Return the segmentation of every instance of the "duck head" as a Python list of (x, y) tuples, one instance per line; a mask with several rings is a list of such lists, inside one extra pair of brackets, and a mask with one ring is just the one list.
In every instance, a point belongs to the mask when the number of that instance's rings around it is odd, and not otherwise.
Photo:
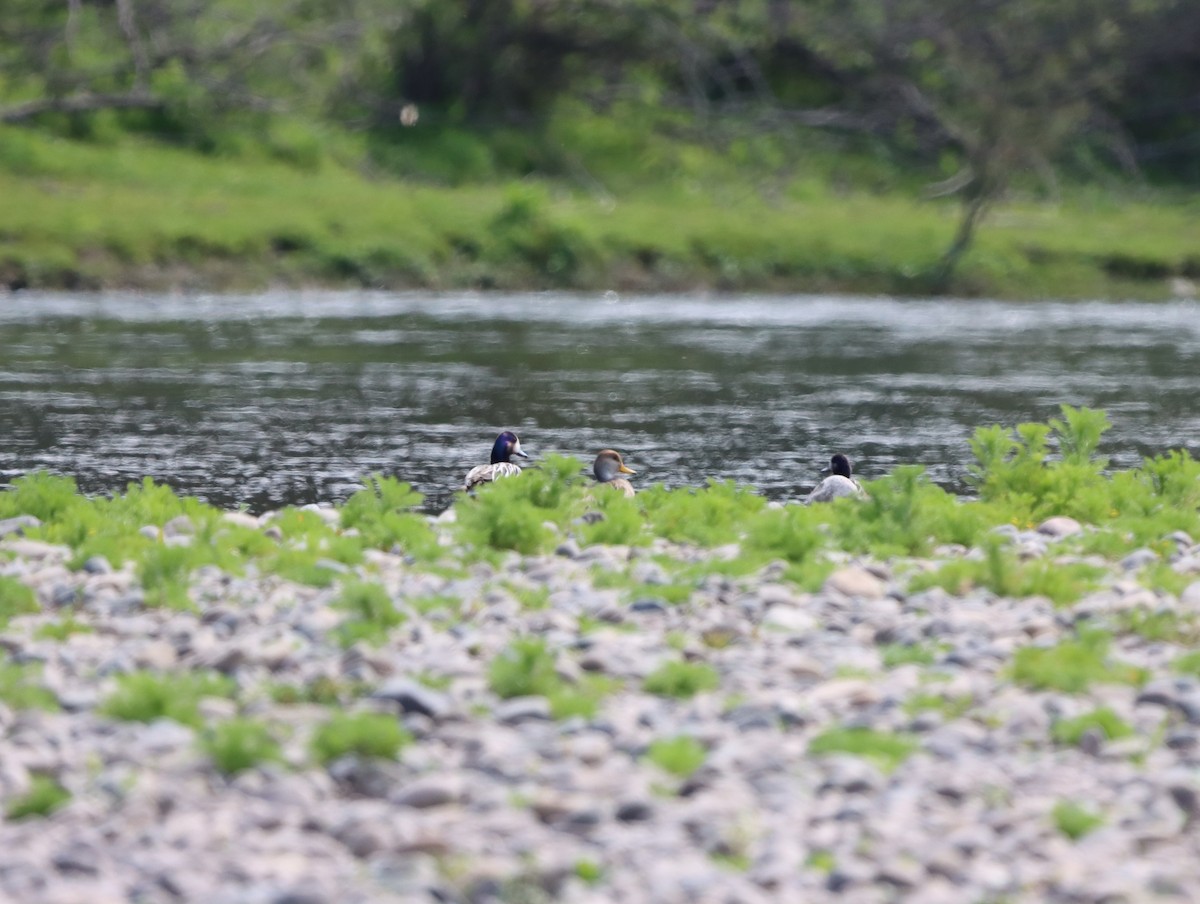
[(635, 474), (636, 472), (625, 465), (620, 454), (613, 450), (603, 450), (597, 456), (594, 462), (593, 471), (596, 480), (603, 483), (615, 480), (619, 474)]
[(530, 457), (521, 449), (520, 440), (513, 431), (504, 431), (497, 436), (491, 452), (490, 463), (495, 464), (503, 462), (509, 462), (513, 455), (524, 458)]
[(837, 475), (850, 479), (852, 475), (851, 468), (851, 464), (847, 456), (841, 453), (836, 453), (831, 457), (829, 465), (822, 469), (821, 473)]

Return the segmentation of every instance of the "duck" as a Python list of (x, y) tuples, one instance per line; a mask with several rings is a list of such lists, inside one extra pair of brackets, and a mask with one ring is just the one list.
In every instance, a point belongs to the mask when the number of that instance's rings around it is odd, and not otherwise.
[(498, 435), (492, 447), (489, 464), (473, 467), (467, 474), (464, 481), (464, 490), (469, 491), (481, 484), (493, 481), (497, 479), (519, 475), (522, 469), (510, 460), (514, 456), (528, 459), (529, 455), (522, 450), (520, 440), (514, 432), (506, 430)]
[(835, 453), (830, 460), (830, 464), (820, 472), (828, 475), (804, 499), (805, 504), (817, 502), (828, 502), (841, 497), (862, 497), (866, 495), (861, 485), (853, 478), (850, 460), (843, 453)]
[(593, 464), (593, 473), (597, 482), (608, 485), (622, 492), (628, 498), (632, 498), (635, 494), (635, 489), (629, 480), (617, 475), (622, 474), (637, 474), (625, 465), (619, 452), (609, 449), (605, 449), (598, 453)]

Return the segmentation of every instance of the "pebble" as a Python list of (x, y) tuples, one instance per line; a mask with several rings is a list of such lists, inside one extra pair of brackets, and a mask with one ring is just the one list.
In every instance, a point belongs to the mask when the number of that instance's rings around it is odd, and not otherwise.
[(1060, 539), (1075, 535), (1082, 531), (1082, 525), (1073, 518), (1066, 516), (1054, 516), (1043, 521), (1037, 528), (1037, 532), (1055, 539)]

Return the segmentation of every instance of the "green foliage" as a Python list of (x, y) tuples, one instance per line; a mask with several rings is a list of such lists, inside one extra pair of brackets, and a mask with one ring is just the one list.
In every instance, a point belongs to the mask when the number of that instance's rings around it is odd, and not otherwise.
[[(1061, 406), (1063, 419), (1051, 419), (1048, 425), (1028, 423), (1018, 425), (1014, 436), (998, 426), (977, 429), (969, 444), (978, 464), (971, 468), (971, 479), (984, 501), (1003, 501), (1020, 523), (1035, 523), (1053, 515), (1068, 515), (1086, 523), (1100, 523), (1111, 518), (1112, 507), (1103, 472), (1108, 460), (1094, 456), (1102, 435), (1111, 426), (1105, 412), (1084, 408), (1077, 409), (1065, 404)], [(1053, 435), (1063, 455), (1059, 461), (1049, 461), (1049, 443)]]
[(1057, 563), (1045, 560), (1023, 563), (995, 537), (990, 537), (983, 544), (984, 556), (982, 560), (960, 559), (949, 562), (936, 571), (919, 573), (910, 582), (910, 590), (914, 592), (937, 586), (960, 596), (978, 586), (986, 587), (1000, 596), (1021, 597), (1040, 595), (1048, 597), (1057, 605), (1067, 605), (1076, 601), (1095, 587), (1104, 569), (1081, 563)]
[(1131, 736), (1134, 730), (1108, 707), (1101, 707), (1071, 719), (1058, 720), (1052, 727), (1051, 735), (1056, 743), (1072, 746), (1077, 746), (1084, 735), (1093, 730), (1098, 731), (1108, 740)]
[(412, 741), (411, 735), (402, 727), (394, 716), (366, 712), (358, 713), (337, 713), (315, 731), (311, 743), (311, 750), (318, 763), (325, 765), (345, 755), (385, 759), (395, 759), (401, 749)]
[(919, 692), (907, 699), (904, 704), (904, 711), (911, 716), (928, 711), (939, 712), (945, 719), (950, 720), (960, 717), (970, 709), (973, 700), (968, 696), (962, 696), (958, 697), (935, 693)]
[(378, 584), (348, 579), (343, 585), (341, 592), (334, 604), (338, 608), (346, 610), (350, 615), (337, 629), (338, 636), (343, 645), (348, 646), (360, 640), (378, 645), (386, 641), (389, 631), (403, 623), (406, 617), (398, 610), (384, 588)]
[(585, 675), (575, 684), (561, 683), (548, 694), (552, 718), (563, 719), (574, 717), (589, 719), (594, 717), (603, 699), (619, 689), (620, 683), (614, 679), (600, 675)]
[(198, 558), (191, 546), (175, 546), (157, 545), (146, 549), (137, 572), (145, 593), (145, 601), (148, 606), (164, 606), (175, 609), (187, 609), (192, 605), (188, 595), (187, 584), (191, 569)]
[(649, 693), (668, 697), (689, 698), (699, 693), (716, 689), (720, 683), (719, 675), (712, 667), (704, 663), (694, 663), (682, 661), (669, 661), (664, 663), (648, 675), (643, 684), (643, 689)]
[(905, 664), (932, 665), (941, 651), (938, 647), (925, 644), (902, 645), (898, 644), (887, 644), (880, 649), (883, 664), (886, 669), (891, 669)]
[(24, 514), (33, 516), (44, 522), (56, 521), (81, 503), (74, 477), (53, 475), (41, 470), (15, 479), (8, 492), (0, 492), (0, 520)]
[(149, 722), (166, 718), (197, 729), (203, 724), (198, 702), (205, 697), (233, 697), (236, 687), (231, 679), (213, 672), (198, 671), (178, 674), (164, 674), (142, 671), (118, 676), (116, 690), (104, 700), (99, 709), (102, 714), (119, 720)]
[(709, 479), (705, 488), (670, 490), (661, 485), (654, 486), (640, 493), (637, 498), (645, 510), (650, 527), (656, 535), (677, 542), (686, 542), (708, 547), (734, 542), (739, 538), (748, 520), (764, 508), (766, 500), (747, 487), (739, 486), (732, 482)]
[(1064, 835), (1074, 841), (1081, 838), (1104, 823), (1104, 818), (1088, 809), (1072, 801), (1059, 801), (1053, 809), (1051, 816), (1057, 830)]
[(645, 524), (638, 502), (619, 492), (606, 492), (602, 490), (593, 493), (593, 501), (588, 507), (602, 516), (599, 520), (587, 521), (579, 524), (576, 530), (582, 545), (639, 545), (647, 543), (649, 539), (645, 532)]
[(25, 794), (11, 800), (6, 807), (6, 818), (14, 821), (34, 816), (43, 817), (48, 816), (66, 804), (71, 798), (71, 794), (50, 777), (43, 775), (35, 775), (32, 779), (30, 789)]
[(344, 528), (358, 530), (364, 542), (370, 547), (389, 550), (397, 549), (419, 560), (427, 560), (435, 557), (439, 550), (436, 536), (425, 518), (411, 511), (421, 503), (423, 496), (413, 490), (411, 486), (390, 476), (373, 475), (363, 479), (364, 487), (352, 495), (341, 508), (341, 523)]
[(331, 706), (344, 705), (369, 692), (370, 687), (362, 682), (352, 681), (341, 681), (332, 677), (322, 675), (314, 678), (304, 685), (280, 684), (272, 684), (268, 686), (269, 697), (275, 702), (286, 705), (307, 703)]
[(32, 589), (16, 578), (0, 575), (0, 630), (4, 627), (14, 618), (22, 615), (35, 614), (41, 611)]
[(40, 709), (48, 711), (55, 711), (59, 709), (58, 701), (52, 691), (36, 682), (41, 669), (35, 664), (21, 665), (11, 662), (0, 662), (0, 701), (15, 709)]
[(1053, 647), (1027, 647), (1017, 650), (1011, 666), (1011, 676), (1015, 682), (1037, 689), (1059, 690), (1068, 693), (1081, 693), (1094, 682), (1140, 685), (1146, 680), (1146, 673), (1143, 669), (1111, 660), (1108, 651), (1111, 640), (1109, 635), (1100, 631), (1081, 631), (1076, 640), (1067, 640)]
[(746, 533), (744, 548), (748, 554), (767, 559), (780, 559), (792, 565), (800, 565), (811, 562), (824, 544), (820, 513), (814, 508), (792, 505), (781, 509), (767, 509), (753, 519)]
[(576, 516), (583, 504), (580, 473), (581, 464), (577, 459), (549, 454), (538, 466), (525, 469), (520, 476), (497, 481), (480, 488), (472, 501), (457, 507), (459, 536), (467, 544), (479, 549), (514, 550), (523, 554), (537, 554), (548, 546), (554, 535), (546, 526), (547, 522), (563, 527)]
[(515, 640), (493, 660), (488, 669), (489, 685), (493, 692), (503, 698), (533, 695), (549, 696), (560, 688), (560, 680), (555, 670), (555, 660), (553, 655), (546, 647), (545, 641), (540, 638), (528, 637)]
[(1172, 662), (1171, 666), (1174, 671), (1180, 674), (1189, 675), (1200, 677), (1200, 651), (1194, 651), (1178, 657)]
[(690, 736), (678, 736), (673, 738), (656, 740), (649, 745), (646, 754), (646, 759), (665, 771), (682, 778), (687, 778), (703, 765), (707, 757), (707, 752), (703, 744)]
[(819, 734), (810, 741), (808, 750), (811, 755), (820, 755), (843, 753), (864, 757), (875, 762), (886, 771), (892, 771), (918, 748), (917, 740), (906, 735), (861, 728), (833, 728)]
[(74, 615), (68, 614), (56, 622), (48, 622), (39, 626), (34, 633), (34, 637), (38, 639), (54, 640), (61, 642), (74, 634), (81, 633), (91, 633), (93, 630), (91, 626), (74, 618)]
[(574, 874), (582, 881), (589, 885), (597, 885), (603, 878), (604, 874), (604, 870), (603, 866), (593, 860), (582, 859), (576, 862), (574, 869)]
[(226, 775), (231, 776), (265, 762), (282, 760), (280, 746), (264, 723), (248, 719), (234, 719), (219, 724), (206, 735), (201, 743), (203, 751), (211, 757), (217, 769)]

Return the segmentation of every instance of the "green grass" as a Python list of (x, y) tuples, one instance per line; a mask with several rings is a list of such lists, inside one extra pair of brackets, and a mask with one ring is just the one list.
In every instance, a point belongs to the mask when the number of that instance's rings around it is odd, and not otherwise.
[[(680, 288), (703, 284), (742, 289), (911, 291), (952, 237), (958, 211), (954, 199), (926, 200), (900, 179), (885, 187), (830, 175), (832, 170), (854, 168), (845, 158), (813, 152), (786, 175), (749, 161), (733, 167), (721, 152), (673, 139), (641, 140), (641, 150), (624, 152), (620, 169), (594, 150), (592, 164), (615, 194), (561, 181), (473, 184), (448, 187), (368, 176), (331, 158), (303, 168), (268, 158), (208, 156), (131, 137), (95, 144), (73, 142), (14, 127), (0, 127), (0, 271), (34, 286), (167, 284), (169, 269), (191, 269), (203, 285), (247, 287), (282, 279), (361, 285), (542, 287), (547, 286)], [(954, 288), (961, 293), (1030, 296), (1163, 295), (1163, 279), (1137, 276), (1143, 272), (1180, 272), (1196, 250), (1188, 238), (1194, 210), (1165, 196), (1153, 201), (1067, 190), (1061, 203), (1008, 202), (985, 224)], [(570, 113), (552, 128), (586, 148), (616, 123)], [(631, 145), (630, 135), (602, 142)]]
[(118, 676), (116, 690), (104, 700), (99, 709), (102, 714), (118, 720), (145, 722), (152, 722), (159, 719), (170, 719), (198, 729), (203, 724), (198, 702), (205, 697), (232, 697), (237, 687), (232, 680), (216, 673), (199, 671), (174, 674), (160, 674), (144, 671)]
[(25, 794), (11, 800), (6, 807), (6, 818), (10, 820), (19, 820), (34, 816), (45, 817), (64, 806), (71, 798), (70, 793), (51, 778), (43, 775), (35, 775), (32, 780), (30, 789)]
[(694, 738), (685, 735), (672, 738), (656, 740), (650, 744), (645, 755), (647, 760), (670, 774), (683, 778), (687, 778), (703, 765), (707, 757), (707, 752), (704, 746)]
[(879, 731), (863, 728), (834, 728), (821, 733), (810, 741), (808, 750), (812, 756), (836, 753), (846, 753), (870, 759), (886, 771), (892, 771), (918, 748), (917, 740), (906, 735)]
[(282, 757), (279, 745), (266, 725), (250, 719), (234, 719), (218, 725), (207, 734), (201, 743), (201, 748), (212, 760), (217, 769), (224, 774), (231, 776), (262, 763), (280, 761)]
[(45, 623), (37, 628), (34, 633), (35, 638), (61, 642), (75, 634), (92, 632), (93, 628), (89, 625), (74, 618), (74, 616), (69, 613), (58, 621)]
[(348, 646), (360, 640), (376, 645), (385, 642), (391, 630), (404, 623), (405, 617), (395, 606), (385, 589), (379, 584), (348, 579), (343, 585), (341, 592), (335, 602), (335, 606), (348, 612), (348, 618), (337, 628), (337, 636), (343, 645)]
[(354, 754), (361, 757), (387, 759), (395, 759), (401, 749), (412, 741), (412, 737), (400, 724), (394, 716), (366, 712), (353, 714), (339, 713), (334, 715), (314, 732), (310, 745), (312, 753), (318, 763), (325, 765), (343, 756)]

